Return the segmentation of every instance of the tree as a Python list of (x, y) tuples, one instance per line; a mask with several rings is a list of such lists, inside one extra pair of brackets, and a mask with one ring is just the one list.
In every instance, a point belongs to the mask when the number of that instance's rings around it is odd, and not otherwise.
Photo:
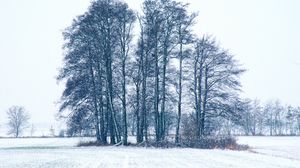
[[(149, 59), (151, 59), (151, 63), (155, 66), (148, 68), (152, 70), (151, 76), (153, 80), (154, 79), (153, 110), (154, 114), (155, 126), (155, 133), (156, 141), (159, 141), (161, 138), (161, 123), (159, 111), (159, 98), (160, 100), (159, 93), (160, 95), (159, 86), (159, 41), (162, 18), (160, 17), (162, 13), (161, 5), (160, 1), (146, 0), (143, 5), (143, 10), (144, 14), (143, 25), (144, 30), (146, 31), (144, 37), (146, 39), (144, 44), (146, 47), (142, 46), (140, 47), (147, 48), (146, 55), (149, 55)], [(143, 126), (146, 131), (146, 122), (145, 118), (146, 114), (146, 104), (143, 104), (142, 105), (143, 115), (142, 119)], [(147, 78), (146, 74), (144, 74), (143, 78), (142, 86), (146, 87), (145, 83)], [(142, 92), (143, 96), (143, 103), (146, 95), (145, 90), (143, 87)], [(145, 62), (147, 60), (147, 56), (146, 58)], [(144, 66), (144, 71), (146, 70)]]
[(268, 127), (269, 131), (269, 135), (272, 136), (274, 133), (274, 118), (273, 107), (273, 103), (269, 101), (270, 102), (266, 103), (263, 110), (266, 115), (265, 122), (265, 126)]
[[(81, 119), (92, 119), (97, 141), (106, 144), (108, 134), (112, 144), (121, 142), (121, 135), (123, 138), (123, 144), (127, 145), (127, 114), (126, 110), (127, 80), (127, 70), (126, 66), (130, 49), (130, 44), (132, 36), (132, 26), (135, 20), (135, 17), (132, 10), (128, 8), (127, 3), (112, 1), (98, 0), (93, 2), (86, 13), (76, 18), (71, 26), (66, 29), (63, 34), (65, 41), (64, 47), (65, 51), (64, 67), (61, 70), (57, 79), (60, 81), (66, 81), (66, 87), (62, 96), (60, 112), (70, 110), (69, 118), (75, 117), (69, 121), (76, 121), (76, 123), (82, 123)], [(70, 123), (69, 125), (78, 126), (82, 125), (74, 124)]]
[(300, 107), (296, 107), (295, 110), (296, 125), (296, 129), (295, 127), (296, 131), (296, 133), (297, 131), (299, 136), (300, 134)]
[(49, 130), (49, 134), (51, 137), (55, 137), (55, 130), (51, 124), (51, 126)]
[(187, 4), (181, 4), (175, 9), (178, 13), (176, 17), (176, 26), (177, 42), (179, 46), (178, 56), (179, 62), (178, 87), (177, 85), (178, 99), (178, 109), (177, 122), (176, 129), (175, 142), (179, 144), (179, 132), (181, 120), (182, 108), (182, 88), (183, 68), (183, 61), (185, 57), (186, 59), (187, 52), (184, 52), (184, 46), (185, 46), (192, 43), (192, 37), (191, 30), (190, 30), (194, 23), (194, 20), (197, 15), (194, 13), (190, 15), (187, 14), (187, 12), (186, 8)]
[(31, 125), (30, 136), (33, 137), (34, 133), (35, 133), (36, 129), (34, 125), (34, 124)]
[(132, 33), (133, 23), (135, 22), (136, 18), (132, 10), (128, 9), (128, 6), (124, 4), (120, 3), (117, 7), (118, 12), (117, 10), (118, 27), (117, 31), (118, 37), (119, 37), (117, 41), (118, 41), (120, 46), (120, 50), (121, 70), (121, 76), (122, 82), (121, 87), (122, 93), (120, 97), (121, 97), (122, 107), (122, 115), (123, 125), (122, 123), (123, 129), (123, 144), (127, 146), (127, 140), (128, 136), (127, 129), (127, 112), (126, 108), (127, 104), (126, 97), (127, 94), (126, 89), (127, 91), (126, 84), (127, 71), (126, 67), (129, 53), (130, 49), (130, 43), (132, 39)]
[(239, 121), (243, 128), (246, 135), (249, 135), (250, 133), (254, 136), (258, 134), (261, 135), (263, 134), (264, 123), (265, 119), (264, 111), (263, 111), (259, 101), (256, 99), (252, 101), (250, 100), (245, 100), (245, 107), (242, 115), (240, 121)]
[[(194, 14), (190, 16), (186, 12), (187, 5), (170, 0), (159, 1), (151, 0), (145, 0), (143, 4), (143, 15), (140, 19), (141, 31), (141, 37), (139, 41), (139, 49), (141, 56), (142, 81), (142, 96), (142, 112), (146, 114), (144, 109), (145, 105), (145, 95), (147, 83), (145, 83), (148, 78), (153, 79), (152, 109), (154, 116), (154, 123), (156, 141), (164, 140), (167, 132), (167, 115), (168, 111), (167, 107), (174, 103), (170, 97), (175, 97), (170, 88), (170, 84), (173, 84), (176, 79), (171, 77), (172, 67), (170, 64), (170, 60), (175, 57), (181, 58), (181, 64), (183, 59), (183, 46), (188, 43), (188, 39), (190, 39), (190, 28), (195, 17)], [(180, 93), (178, 105), (179, 115), (181, 112), (181, 95)], [(179, 45), (178, 54), (173, 53), (175, 50)], [(177, 119), (177, 125), (180, 124), (180, 116)], [(179, 79), (180, 86), (181, 88), (181, 79)], [(177, 132), (179, 132), (179, 128), (177, 128)], [(178, 91), (182, 93), (182, 90)]]
[(28, 126), (28, 122), (30, 118), (29, 114), (26, 111), (24, 107), (18, 106), (12, 106), (12, 107), (8, 109), (7, 113), (8, 119), (8, 124), (7, 124), (9, 129), (8, 134), (8, 135), (12, 135), (17, 138), (18, 137), (23, 134), (24, 128), (25, 130)]
[(221, 116), (225, 117), (227, 116), (231, 116), (232, 109), (231, 111), (232, 104), (238, 100), (238, 92), (240, 89), (241, 83), (240, 85), (239, 76), (246, 70), (243, 70), (235, 59), (226, 50), (222, 49), (218, 46), (213, 38), (204, 36), (203, 38), (196, 41), (193, 62), (193, 74), (194, 78), (193, 85), (194, 95), (196, 114), (196, 121), (198, 130), (196, 130), (198, 138), (205, 135), (210, 133), (206, 131), (206, 120), (210, 118)]
[(274, 121), (274, 131), (275, 135), (282, 135), (283, 133), (283, 118), (284, 118), (283, 116), (284, 108), (279, 100), (276, 100), (273, 105)]

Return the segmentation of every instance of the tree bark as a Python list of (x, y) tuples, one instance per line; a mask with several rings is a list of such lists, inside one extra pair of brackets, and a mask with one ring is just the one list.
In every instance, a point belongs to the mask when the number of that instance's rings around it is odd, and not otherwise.
[(201, 121), (201, 135), (202, 137), (205, 133), (205, 124), (206, 108), (207, 101), (208, 91), (208, 68), (206, 65), (204, 68), (204, 76), (205, 74), (204, 81), (204, 92), (202, 106)]
[[(178, 111), (177, 124), (176, 129), (175, 142), (178, 143), (179, 143), (179, 134), (181, 118), (181, 113), (182, 97), (182, 68), (183, 56), (183, 52), (182, 54), (183, 47), (182, 40), (180, 40), (180, 44), (179, 59), (179, 78), (178, 93), (179, 91), (178, 96), (179, 96), (178, 99)], [(181, 33), (179, 32), (179, 36), (181, 36)], [(179, 31), (180, 29), (181, 29), (180, 27)]]

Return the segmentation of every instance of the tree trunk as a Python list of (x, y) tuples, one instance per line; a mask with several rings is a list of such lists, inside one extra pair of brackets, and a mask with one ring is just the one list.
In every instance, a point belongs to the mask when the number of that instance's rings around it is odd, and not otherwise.
[(93, 67), (93, 61), (91, 56), (90, 49), (88, 49), (89, 59), (89, 66), (91, 79), (92, 83), (92, 88), (93, 86), (92, 90), (93, 90), (92, 96), (94, 109), (95, 110), (94, 112), (95, 122), (96, 138), (99, 143), (101, 141), (99, 125), (99, 115), (97, 99), (97, 94), (96, 90), (95, 77)]
[(155, 82), (154, 99), (154, 104), (155, 120), (155, 124), (156, 136), (156, 140), (157, 142), (160, 141), (160, 134), (161, 136), (160, 127), (160, 119), (158, 107), (159, 99), (159, 72), (158, 61), (157, 48), (156, 46), (156, 51), (154, 55), (155, 63)]
[(100, 134), (101, 140), (103, 144), (107, 144), (107, 134), (105, 132), (105, 116), (103, 106), (104, 108), (103, 99), (103, 84), (102, 71), (101, 56), (99, 56), (97, 60), (97, 68), (99, 87), (99, 113), (98, 111), (100, 120), (99, 122), (100, 130)]
[(143, 132), (145, 139), (146, 143), (148, 140), (148, 127), (147, 116), (148, 118), (146, 105), (147, 89), (147, 80), (148, 64), (148, 55), (144, 55), (145, 57), (145, 64), (143, 64), (143, 73), (142, 90), (143, 88), (142, 93), (143, 97), (142, 98), (142, 108), (144, 120), (143, 118), (143, 124), (144, 132)]
[(142, 138), (140, 124), (140, 88), (139, 84), (136, 84), (136, 114), (135, 112), (136, 120), (136, 131), (137, 133), (136, 137), (137, 143), (138, 143), (142, 142)]
[(196, 135), (198, 139), (200, 136), (200, 132), (198, 128), (200, 128), (200, 124), (199, 126), (200, 121), (199, 114), (198, 94), (197, 89), (198, 84), (197, 71), (198, 57), (197, 55), (194, 61), (194, 73), (193, 71), (194, 79), (194, 84), (193, 82), (194, 88), (193, 87), (194, 95), (195, 103), (196, 119)]
[(123, 114), (122, 112), (123, 130), (123, 145), (127, 145), (128, 132), (127, 127), (127, 120), (126, 103), (126, 37), (125, 32), (126, 26), (124, 21), (123, 26), (123, 33), (121, 43), (122, 51), (121, 51), (123, 56), (122, 61), (122, 106)]
[(166, 75), (167, 59), (167, 54), (168, 56), (167, 51), (168, 53), (166, 45), (164, 49), (163, 61), (162, 84), (162, 94), (161, 103), (160, 120), (160, 136), (161, 140), (164, 140), (165, 136), (165, 110), (166, 94)]
[(98, 142), (102, 141), (101, 140), (100, 134), (99, 123), (99, 115), (98, 106), (96, 94), (96, 90), (95, 79), (93, 69), (91, 64), (90, 67), (90, 71), (92, 80), (93, 90), (93, 101), (95, 113), (94, 111), (95, 118), (95, 122), (96, 136)]
[(181, 107), (182, 99), (181, 101), (182, 97), (182, 65), (183, 59), (182, 48), (183, 50), (182, 39), (180, 42), (179, 60), (179, 83), (178, 90), (179, 88), (178, 93), (179, 91), (178, 96), (179, 96), (178, 101), (178, 114), (176, 130), (175, 142), (178, 143), (179, 143), (179, 133), (181, 118)]
[(125, 59), (125, 57), (122, 64), (122, 77), (123, 81), (122, 86), (123, 93), (122, 97), (123, 101), (122, 99), (123, 113), (123, 145), (127, 145), (127, 139), (128, 135), (127, 126), (127, 121), (126, 104), (126, 70), (125, 63), (126, 65)]
[(204, 68), (204, 76), (205, 74), (204, 83), (204, 92), (202, 106), (203, 104), (202, 108), (201, 119), (201, 136), (203, 136), (205, 131), (205, 123), (206, 107), (207, 102), (208, 88), (208, 68), (206, 65)]

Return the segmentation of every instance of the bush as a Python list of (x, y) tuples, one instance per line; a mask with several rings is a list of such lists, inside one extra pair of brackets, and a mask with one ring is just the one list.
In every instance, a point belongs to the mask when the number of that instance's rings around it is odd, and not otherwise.
[[(114, 144), (103, 143), (99, 141), (82, 141), (78, 143), (77, 146), (80, 147), (96, 146), (118, 146), (122, 145), (122, 141), (118, 143)], [(128, 146), (133, 146), (133, 143), (132, 145), (129, 141), (127, 145)]]
[(209, 136), (205, 136), (207, 137), (203, 137), (198, 140), (193, 140), (183, 141), (183, 146), (188, 146), (186, 147), (205, 149), (222, 149), (239, 150), (247, 150), (249, 147), (246, 145), (241, 145), (237, 144), (236, 140), (234, 137), (224, 136), (226, 137)]
[(246, 150), (250, 148), (248, 147), (250, 146), (237, 144), (236, 140), (234, 137), (222, 136), (216, 137), (218, 136), (207, 136), (197, 140), (183, 140), (181, 143), (177, 143), (166, 140), (157, 142), (153, 141), (145, 142), (138, 144), (135, 146), (143, 147), (147, 147), (166, 148), (188, 148), (207, 149), (221, 149), (240, 150)]
[(185, 114), (183, 115), (182, 116), (182, 122), (181, 127), (182, 125), (181, 131), (182, 129), (181, 139), (184, 139), (188, 141), (197, 139), (196, 131), (194, 131), (198, 129), (197, 128), (196, 119), (192, 116), (194, 116), (194, 114), (188, 115), (190, 114)]
[(65, 131), (64, 130), (60, 130), (59, 135), (58, 135), (60, 138), (65, 137)]
[(164, 148), (172, 148), (179, 147), (181, 146), (173, 142), (166, 140), (162, 140), (164, 141), (155, 142), (157, 141), (151, 141), (145, 142), (145, 141), (139, 144), (136, 145), (139, 147), (149, 147)]
[(80, 141), (77, 145), (78, 147), (82, 147), (95, 146), (106, 146), (107, 144), (102, 143), (98, 141)]
[[(208, 149), (219, 149), (240, 150), (245, 150), (249, 149), (249, 146), (245, 145), (241, 145), (237, 143), (235, 138), (234, 137), (226, 136), (206, 136), (204, 137), (203, 137), (198, 140), (184, 140), (180, 143), (176, 143), (172, 141), (167, 140), (159, 141), (160, 142), (153, 141), (143, 142), (139, 144), (133, 144), (129, 143), (128, 146), (145, 147), (166, 148), (187, 148)], [(100, 142), (96, 141), (82, 141), (77, 144), (78, 147), (99, 146), (111, 146), (111, 144), (104, 144)], [(114, 146), (117, 146), (121, 145), (121, 142), (117, 144), (114, 144)]]

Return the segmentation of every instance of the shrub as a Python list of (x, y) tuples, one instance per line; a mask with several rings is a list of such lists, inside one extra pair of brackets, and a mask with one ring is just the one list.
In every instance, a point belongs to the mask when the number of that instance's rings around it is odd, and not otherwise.
[(247, 145), (239, 145), (234, 137), (226, 136), (204, 136), (206, 137), (202, 137), (198, 140), (192, 140), (184, 141), (182, 142), (184, 146), (185, 146), (193, 148), (208, 149), (222, 149), (241, 150), (245, 150), (249, 148)]
[(104, 144), (98, 141), (80, 141), (77, 145), (78, 147), (82, 147), (95, 146), (104, 146), (107, 144)]
[[(184, 140), (180, 143), (176, 143), (172, 141), (167, 140), (159, 141), (160, 142), (153, 141), (143, 142), (139, 144), (133, 144), (129, 143), (128, 146), (145, 147), (166, 148), (188, 148), (209, 149), (219, 149), (240, 150), (245, 150), (249, 149), (249, 146), (245, 145), (241, 145), (237, 143), (235, 138), (234, 137), (226, 136), (206, 136), (197, 140), (193, 140), (189, 139), (190, 140)], [(104, 144), (100, 142), (96, 141), (82, 141), (77, 144), (78, 147), (99, 146), (109, 146), (109, 144)], [(119, 144), (115, 144), (114, 146), (118, 146), (122, 144), (120, 142)]]
[(60, 138), (65, 137), (65, 131), (64, 130), (60, 130), (59, 135), (58, 135)]

